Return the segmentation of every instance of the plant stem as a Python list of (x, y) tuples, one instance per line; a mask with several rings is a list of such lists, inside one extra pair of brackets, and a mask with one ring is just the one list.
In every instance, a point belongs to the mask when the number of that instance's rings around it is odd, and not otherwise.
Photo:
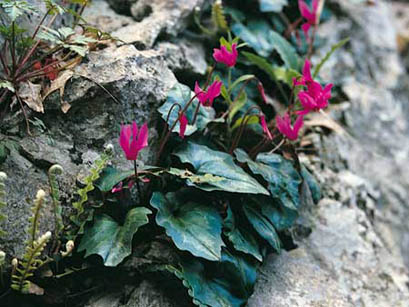
[(317, 31), (317, 25), (314, 25), (313, 30), (312, 36), (309, 46), (308, 55), (307, 53), (307, 58), (310, 59), (312, 55), (313, 51), (314, 44)]
[(140, 203), (141, 201), (142, 203), (142, 195), (139, 181), (138, 177), (138, 173), (137, 164), (136, 160), (134, 160), (134, 164), (135, 178), (136, 183), (139, 196)]

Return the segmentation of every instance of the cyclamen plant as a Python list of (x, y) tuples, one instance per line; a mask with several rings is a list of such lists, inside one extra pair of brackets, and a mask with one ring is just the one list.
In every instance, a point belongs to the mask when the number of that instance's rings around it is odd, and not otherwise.
[[(149, 130), (147, 122), (138, 127), (137, 121), (121, 125), (118, 142), (127, 161), (132, 161), (133, 167), (122, 171), (109, 166), (110, 153), (97, 160), (78, 195), (79, 200), (73, 204), (77, 214), (71, 217), (72, 225), (67, 238), (82, 256), (99, 255), (104, 266), (115, 267), (142, 245), (155, 242), (170, 252), (171, 259), (152, 259), (152, 265), (145, 265), (139, 273), (165, 272), (173, 274), (181, 281), (196, 305), (217, 307), (228, 306), (243, 306), (252, 293), (257, 274), (257, 269), (270, 251), (281, 252), (290, 236), (288, 230), (295, 222), (303, 202), (310, 197), (316, 203), (320, 198), (320, 189), (313, 177), (298, 159), (296, 147), (303, 131), (305, 117), (314, 112), (323, 112), (332, 96), (332, 83), (324, 86), (315, 78), (326, 57), (311, 73), (310, 51), (302, 61), (290, 43), (278, 33), (269, 31), (283, 66), (270, 65), (266, 58), (247, 52), (251, 47), (257, 53), (254, 41), (243, 34), (233, 38), (224, 17), (221, 2), (217, 0), (212, 10), (216, 24), (211, 35), (223, 30), (229, 39), (222, 38), (212, 54), (213, 66), (209, 69), (206, 81), (192, 80), (193, 89), (178, 82), (169, 92), (167, 99), (158, 111), (164, 122), (158, 144), (149, 139)], [(312, 11), (300, 0), (299, 9), (309, 25), (317, 27), (319, 19), (319, 8), (322, 2), (313, 1)], [(156, 150), (156, 156), (149, 158), (155, 166), (143, 165), (137, 161), (141, 151), (149, 146)], [(279, 115), (270, 103), (274, 85), (287, 109)], [(254, 74), (242, 74), (249, 65), (265, 71), (274, 83), (270, 85), (267, 80)], [(52, 192), (55, 208), (59, 208), (58, 195)], [(313, 45), (314, 32), (308, 42), (310, 49)], [(101, 193), (100, 198), (90, 192), (95, 189)], [(14, 278), (22, 284), (26, 280), (18, 277)], [(139, 198), (128, 191), (137, 191)], [(88, 197), (99, 199), (90, 203)], [(245, 26), (235, 26), (236, 32)], [(143, 227), (139, 235), (134, 236)]]

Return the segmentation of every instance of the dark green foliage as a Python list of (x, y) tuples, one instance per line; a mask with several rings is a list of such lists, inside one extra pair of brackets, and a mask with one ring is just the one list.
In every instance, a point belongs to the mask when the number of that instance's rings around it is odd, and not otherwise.
[[(180, 112), (188, 103), (194, 95), (194, 94), (188, 86), (178, 83), (170, 90), (166, 101), (158, 110), (161, 115), (163, 120), (171, 127), (177, 122), (173, 130), (175, 132), (179, 132), (180, 127), (177, 121)], [(209, 123), (215, 120), (215, 112), (213, 108), (207, 107), (201, 107), (197, 116), (196, 122), (193, 125), (194, 114), (199, 103), (198, 99), (194, 99), (192, 104), (187, 109), (185, 113), (190, 124), (187, 127), (185, 135), (188, 136), (198, 131), (204, 130)], [(173, 107), (175, 104), (181, 107)], [(168, 113), (172, 110), (172, 113)]]
[(165, 228), (167, 233), (172, 239), (176, 246), (181, 250), (187, 250), (195, 256), (214, 261), (220, 260), (221, 256), (221, 247), (224, 246), (221, 238), (222, 224), (221, 218), (215, 208), (184, 199), (180, 199), (176, 193), (168, 193), (166, 196), (156, 191), (151, 198), (151, 205), (158, 210), (156, 217), (157, 224)]
[(140, 227), (148, 223), (148, 215), (152, 213), (149, 209), (142, 207), (134, 208), (129, 211), (122, 226), (120, 225), (108, 215), (95, 215), (94, 224), (87, 228), (79, 246), (78, 251), (86, 251), (85, 257), (86, 257), (92, 254), (97, 254), (101, 256), (106, 266), (117, 266), (123, 259), (131, 254), (132, 244), (132, 239), (134, 235)]
[(207, 182), (204, 184), (198, 184), (188, 179), (186, 184), (208, 191), (217, 191), (215, 190), (239, 193), (263, 194), (268, 195), (268, 193), (255, 179), (250, 176), (242, 169), (234, 163), (232, 156), (226, 153), (213, 150), (203, 145), (199, 145), (191, 142), (188, 142), (175, 153), (183, 163), (188, 163), (192, 165), (198, 175), (210, 174), (224, 179)]

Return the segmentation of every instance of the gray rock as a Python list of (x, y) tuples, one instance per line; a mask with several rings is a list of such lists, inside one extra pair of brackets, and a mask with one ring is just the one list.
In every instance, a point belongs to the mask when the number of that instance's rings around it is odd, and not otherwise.
[[(12, 153), (2, 165), (0, 169), (9, 175), (7, 190), (7, 208), (6, 213), (9, 217), (5, 229), (10, 234), (0, 242), (1, 247), (10, 256), (21, 257), (26, 237), (26, 230), (30, 214), (30, 206), (25, 199), (33, 199), (39, 187), (48, 191), (47, 169), (54, 163), (60, 163), (65, 170), (61, 184), (63, 198), (68, 204), (76, 188), (74, 184), (88, 172), (90, 163), (97, 158), (107, 144), (114, 144), (116, 165), (125, 169), (131, 169), (132, 165), (125, 158), (118, 144), (118, 139), (120, 124), (136, 120), (139, 126), (146, 121), (150, 129), (149, 147), (141, 152), (140, 158), (150, 164), (155, 158), (155, 144), (157, 140), (156, 123), (156, 109), (166, 98), (168, 90), (176, 83), (176, 79), (164, 61), (160, 53), (154, 50), (138, 51), (134, 46), (125, 46), (118, 48), (112, 48), (90, 53), (87, 62), (77, 67), (76, 74), (67, 84), (63, 100), (72, 107), (65, 113), (54, 107), (60, 103), (57, 91), (45, 103), (46, 112), (41, 118), (46, 128), (43, 132), (19, 141), (21, 156), (17, 151)], [(54, 229), (51, 206), (49, 202), (44, 211), (45, 220), (41, 225), (41, 232)], [(114, 102), (99, 86), (107, 88), (120, 102)]]
[[(90, 6), (86, 8), (83, 14), (84, 19), (91, 25), (102, 31), (106, 32), (111, 33), (121, 28), (129, 25), (134, 22), (133, 18), (128, 16), (121, 15), (112, 9), (106, 1), (102, 0), (96, 0), (91, 2)], [(112, 1), (116, 3), (120, 3), (120, 1)]]
[(131, 12), (137, 22), (113, 32), (113, 35), (118, 38), (127, 43), (132, 43), (144, 48), (148, 48), (152, 47), (160, 34), (170, 35), (175, 36), (187, 26), (187, 22), (195, 7), (200, 6), (204, 3), (204, 0), (172, 0), (168, 1), (156, 0), (140, 0), (131, 6)]
[[(406, 263), (409, 267), (409, 226), (407, 222), (409, 215), (409, 176), (405, 169), (409, 162), (409, 100), (406, 93), (409, 89), (409, 79), (403, 68), (396, 39), (399, 29), (391, 16), (390, 4), (384, 1), (377, 1), (377, 5), (369, 6), (354, 4), (348, 1), (338, 1), (340, 5), (352, 22), (345, 18), (339, 19), (334, 18), (332, 22), (322, 25), (321, 29), (328, 39), (328, 45), (344, 36), (351, 36), (351, 46), (338, 52), (323, 70), (323, 78), (327, 80), (341, 80), (340, 85), (349, 102), (349, 107), (343, 113), (347, 129), (351, 133), (349, 137), (332, 136), (325, 139), (322, 145), (324, 162), (337, 171), (347, 168), (350, 172), (358, 174), (379, 190), (380, 194), (374, 198), (376, 209), (373, 213), (375, 217), (373, 222), (387, 248), (392, 250), (394, 254), (405, 259)], [(332, 35), (326, 35), (331, 31)]]
[(365, 213), (356, 207), (347, 207), (338, 202), (324, 198), (319, 204), (317, 210), (316, 225), (310, 237), (302, 242), (298, 248), (289, 252), (285, 252), (278, 256), (270, 256), (261, 270), (255, 291), (249, 302), (249, 306), (293, 307), (300, 306), (375, 306), (379, 307), (400, 306), (409, 306), (409, 293), (405, 283), (408, 279), (403, 263), (393, 256), (383, 245)]
[(159, 51), (163, 55), (166, 62), (168, 66), (172, 71), (176, 72), (183, 72), (189, 74), (194, 74), (205, 75), (207, 67), (207, 63), (205, 59), (205, 53), (204, 46), (196, 42), (192, 42), (185, 40), (181, 40), (174, 43), (166, 42), (162, 42), (157, 45), (155, 49)]

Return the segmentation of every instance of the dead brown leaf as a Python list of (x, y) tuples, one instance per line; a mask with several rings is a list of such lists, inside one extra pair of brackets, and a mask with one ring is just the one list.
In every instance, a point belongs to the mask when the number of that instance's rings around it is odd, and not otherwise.
[(31, 81), (27, 81), (22, 83), (21, 84), (18, 93), (18, 95), (28, 106), (30, 108), (36, 112), (43, 113), (44, 113), (43, 100), (41, 96), (41, 91), (42, 87), (40, 84), (36, 84), (29, 82)]
[(64, 70), (58, 77), (58, 78), (51, 82), (51, 86), (46, 93), (45, 92), (44, 99), (53, 92), (59, 90), (61, 105), (61, 110), (65, 113), (67, 113), (71, 106), (71, 105), (63, 100), (64, 93), (65, 89), (65, 86), (68, 80), (70, 80), (74, 74), (73, 71), (69, 70)]

